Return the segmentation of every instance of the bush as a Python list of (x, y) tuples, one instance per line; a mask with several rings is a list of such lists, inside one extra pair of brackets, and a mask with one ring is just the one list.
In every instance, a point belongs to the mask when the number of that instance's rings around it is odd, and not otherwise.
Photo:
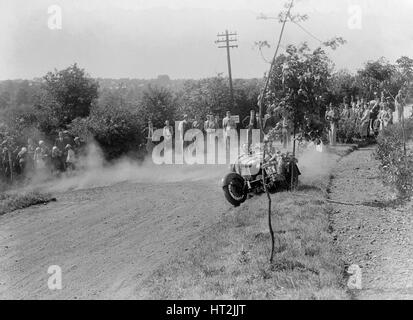
[(341, 119), (338, 125), (337, 136), (339, 140), (345, 143), (352, 143), (359, 133), (358, 131), (358, 127), (355, 120), (353, 119)]
[[(376, 153), (376, 157), (381, 163), (380, 168), (383, 175), (383, 179), (386, 184), (391, 185), (396, 188), (401, 198), (410, 198), (413, 193), (413, 150), (408, 150), (404, 155), (403, 134), (402, 127), (399, 125), (393, 125), (383, 130), (379, 135), (377, 140), (378, 146)], [(413, 120), (406, 121), (405, 131), (406, 133), (406, 139), (411, 139), (413, 135)]]
[(77, 118), (70, 124), (70, 132), (75, 136), (79, 136), (85, 141), (92, 138), (98, 142), (103, 151), (106, 158), (110, 160), (133, 151), (137, 151), (139, 145), (143, 142), (142, 127), (142, 119), (135, 113), (127, 109), (121, 107), (105, 106), (97, 106), (91, 109), (91, 115), (86, 118)]

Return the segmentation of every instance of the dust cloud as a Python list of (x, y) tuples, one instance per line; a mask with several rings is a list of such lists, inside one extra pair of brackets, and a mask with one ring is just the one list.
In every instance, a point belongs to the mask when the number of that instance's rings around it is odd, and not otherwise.
[(318, 152), (313, 145), (310, 144), (305, 148), (300, 151), (298, 157), (298, 166), (301, 172), (300, 183), (304, 184), (313, 185), (321, 187), (326, 183), (327, 178), (331, 173), (339, 157), (337, 154), (330, 152), (325, 146), (323, 152)]
[[(35, 184), (40, 185), (47, 191), (52, 192), (63, 192), (69, 190), (77, 190), (101, 187), (105, 187), (123, 182), (140, 183), (176, 183), (188, 181), (205, 181), (219, 185), (221, 180), (225, 174), (229, 172), (229, 165), (194, 164), (194, 165), (183, 164), (155, 165), (149, 155), (143, 162), (139, 162), (133, 159), (125, 157), (117, 161), (108, 164), (104, 159), (103, 154), (99, 147), (94, 142), (88, 145), (86, 156), (79, 161), (82, 165), (75, 171), (69, 174), (64, 172), (61, 177), (50, 180), (40, 176), (39, 175), (32, 180)], [(314, 184), (325, 179), (325, 176), (329, 174), (335, 163), (338, 156), (325, 152), (321, 153), (316, 151), (314, 147), (309, 146), (299, 151), (298, 157), (299, 161), (298, 165), (302, 174), (300, 178), (301, 182), (305, 184)]]
[(75, 190), (109, 186), (115, 184), (128, 181), (134, 183), (173, 183), (187, 181), (192, 181), (209, 180), (213, 183), (219, 183), (220, 179), (228, 172), (228, 165), (207, 165), (193, 164), (195, 165), (181, 164), (157, 165), (152, 162), (151, 156), (149, 156), (142, 162), (126, 157), (111, 163), (105, 162), (102, 151), (95, 143), (88, 145), (87, 155), (78, 162), (82, 164), (79, 169), (71, 174), (66, 173), (56, 180), (48, 183), (47, 187), (48, 191), (55, 191), (62, 192), (68, 190)]

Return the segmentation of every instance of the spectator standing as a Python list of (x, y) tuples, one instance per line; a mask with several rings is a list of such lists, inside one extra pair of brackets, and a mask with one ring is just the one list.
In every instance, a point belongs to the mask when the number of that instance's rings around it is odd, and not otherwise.
[(284, 115), (281, 124), (282, 122), (281, 131), (281, 139), (283, 144), (283, 148), (286, 149), (290, 147), (291, 141), (291, 122), (288, 117), (287, 115)]
[(201, 120), (200, 122), (197, 115), (196, 117), (195, 115), (194, 120), (192, 123), (192, 129), (196, 129), (201, 130), (203, 129), (202, 126)]
[(216, 124), (215, 119), (213, 115), (209, 115), (208, 118), (208, 119), (205, 125), (205, 130), (207, 134), (207, 139), (208, 143), (212, 144), (214, 142), (213, 140), (214, 134), (216, 130)]
[(75, 136), (74, 141), (73, 149), (75, 153), (77, 158), (79, 159), (81, 157), (85, 156), (85, 143), (79, 138), (81, 137), (76, 137)]
[(186, 113), (183, 117), (183, 120), (179, 123), (178, 128), (178, 133), (180, 138), (182, 139), (184, 148), (188, 145), (188, 141), (184, 141), (186, 131), (190, 129), (192, 124), (190, 123), (189, 123), (187, 114)]
[(166, 120), (165, 123), (165, 125), (163, 129), (163, 136), (165, 141), (169, 143), (170, 142), (172, 142), (173, 135), (174, 131), (172, 126), (170, 125), (169, 120)]
[(346, 101), (344, 104), (344, 105), (343, 109), (340, 116), (341, 116), (341, 119), (346, 120), (350, 119), (352, 115), (352, 111), (350, 107)]
[(274, 116), (274, 110), (272, 109), (271, 108), (265, 116), (264, 115), (263, 125), (263, 129), (265, 134), (267, 135), (272, 129), (276, 127), (278, 120), (277, 122)]
[(244, 118), (242, 122), (244, 128), (248, 129), (248, 149), (249, 151), (252, 143), (252, 134), (253, 130), (259, 129), (259, 122), (257, 118), (255, 110), (251, 109), (253, 110), (250, 110), (250, 115)]
[(335, 146), (336, 145), (337, 137), (337, 127), (339, 120), (338, 111), (333, 107), (332, 103), (330, 103), (328, 112), (326, 114), (325, 119), (329, 122), (330, 126), (329, 133), (329, 141), (331, 146)]
[(224, 134), (225, 143), (227, 148), (229, 148), (228, 139), (229, 139), (231, 130), (236, 130), (236, 123), (234, 119), (232, 119), (230, 110), (226, 112), (226, 117), (224, 118), (222, 122), (222, 126)]
[(44, 167), (50, 170), (51, 170), (51, 152), (50, 150), (43, 140), (40, 140), (39, 142), (40, 154), (44, 164)]
[(67, 170), (72, 171), (74, 171), (76, 166), (75, 167), (76, 159), (75, 153), (73, 149), (73, 148), (69, 143), (65, 148), (67, 153), (66, 164), (66, 166)]
[(46, 167), (45, 160), (43, 157), (42, 152), (40, 147), (37, 147), (35, 150), (34, 157), (35, 169), (37, 173), (41, 172), (45, 172), (44, 171)]
[(60, 161), (62, 164), (61, 170), (64, 171), (66, 168), (66, 164), (65, 166), (66, 161), (67, 153), (65, 149), (66, 145), (70, 143), (67, 136), (65, 135), (63, 131), (60, 131), (56, 140), (55, 139), (54, 147), (55, 145), (58, 149), (60, 154)]
[(26, 173), (26, 167), (28, 162), (28, 158), (29, 156), (26, 147), (22, 147), (20, 151), (18, 152), (17, 157), (17, 161), (19, 168), (19, 173), (23, 175)]
[(220, 129), (221, 127), (221, 123), (219, 115), (217, 113), (217, 116), (216, 114), (214, 118), (215, 122), (215, 127), (216, 129)]
[(56, 175), (57, 174), (62, 171), (63, 171), (64, 162), (62, 160), (62, 156), (63, 152), (56, 146), (53, 146), (51, 154), (52, 173)]
[(400, 124), (404, 118), (404, 103), (403, 92), (401, 88), (398, 92), (398, 93), (395, 98), (395, 105), (397, 113), (398, 121)]
[(34, 154), (37, 147), (32, 138), (30, 138), (29, 137), (27, 146), (28, 158), (28, 162), (27, 164), (28, 170), (33, 171), (35, 167), (34, 162)]
[(152, 141), (154, 131), (154, 127), (152, 122), (150, 119), (148, 122), (148, 126), (142, 130), (142, 134), (143, 133), (147, 132), (147, 139), (151, 141)]
[[(361, 138), (366, 138), (369, 136), (370, 126), (370, 116), (371, 110), (367, 104), (368, 103), (365, 103), (363, 112), (362, 116), (360, 120), (360, 134)], [(374, 101), (372, 102), (371, 107), (372, 109)]]
[(386, 129), (388, 125), (392, 123), (393, 115), (393, 113), (389, 105), (387, 104), (385, 107), (384, 111), (381, 118), (382, 121), (380, 130)]

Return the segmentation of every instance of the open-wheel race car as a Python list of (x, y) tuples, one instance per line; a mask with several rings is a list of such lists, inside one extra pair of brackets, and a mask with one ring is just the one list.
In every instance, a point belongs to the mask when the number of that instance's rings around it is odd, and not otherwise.
[(262, 150), (247, 152), (239, 157), (235, 163), (231, 165), (231, 172), (226, 175), (222, 180), (222, 185), (225, 197), (230, 204), (238, 206), (245, 201), (250, 194), (259, 194), (265, 191), (265, 186), (270, 193), (275, 193), (282, 190), (287, 190), (298, 185), (298, 178), (301, 174), (297, 165), (298, 161), (291, 154), (278, 152), (272, 153), (267, 153), (264, 160), (264, 154)]

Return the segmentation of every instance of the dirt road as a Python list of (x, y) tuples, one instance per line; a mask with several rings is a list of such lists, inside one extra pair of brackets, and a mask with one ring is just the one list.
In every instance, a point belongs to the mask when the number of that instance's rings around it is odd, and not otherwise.
[[(110, 186), (60, 193), (56, 194), (58, 202), (17, 211), (0, 217), (0, 299), (38, 299), (127, 298), (132, 299), (141, 279), (149, 274), (160, 263), (170, 258), (179, 250), (190, 249), (194, 239), (200, 235), (200, 230), (216, 221), (230, 207), (224, 200), (219, 184), (222, 171), (216, 170), (209, 174), (209, 178), (197, 181), (192, 180), (170, 183), (155, 183), (123, 182)], [(47, 284), (49, 275), (47, 271), (50, 265), (59, 265), (62, 270), (62, 290), (49, 291)]]
[(362, 299), (413, 299), (413, 202), (400, 206), (394, 207), (394, 197), (388, 188), (384, 187), (379, 178), (378, 164), (372, 155), (374, 148), (365, 148), (354, 152), (340, 161), (335, 171), (330, 192), (330, 199), (347, 204), (343, 205), (334, 203), (334, 213), (332, 217), (335, 236), (346, 263), (359, 265), (362, 269), (362, 290), (355, 292), (355, 298)]

